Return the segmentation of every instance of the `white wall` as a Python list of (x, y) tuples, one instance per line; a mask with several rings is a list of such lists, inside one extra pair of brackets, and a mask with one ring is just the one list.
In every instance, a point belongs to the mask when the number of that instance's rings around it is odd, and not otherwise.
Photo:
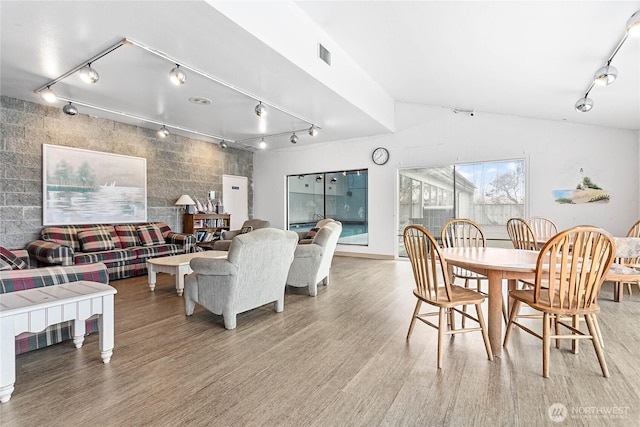
[[(623, 235), (640, 216), (640, 136), (638, 132), (477, 112), (475, 116), (454, 113), (448, 109), (401, 103), (396, 103), (396, 133), (370, 138), (339, 141), (306, 147), (299, 144), (283, 150), (258, 152), (254, 157), (254, 217), (268, 219), (274, 227), (284, 228), (286, 224), (286, 175), (364, 168), (369, 168), (369, 247), (340, 245), (337, 251), (384, 255), (395, 255), (397, 242), (397, 172), (399, 168), (518, 158), (527, 157), (529, 174), (529, 215), (542, 215), (552, 218), (561, 229), (583, 224), (592, 224), (603, 228), (615, 235)], [(597, 184), (610, 193), (610, 203), (563, 205), (554, 202), (552, 190), (574, 188), (581, 178), (580, 169)], [(388, 147), (391, 160), (384, 166), (373, 165), (370, 153), (378, 146)]]

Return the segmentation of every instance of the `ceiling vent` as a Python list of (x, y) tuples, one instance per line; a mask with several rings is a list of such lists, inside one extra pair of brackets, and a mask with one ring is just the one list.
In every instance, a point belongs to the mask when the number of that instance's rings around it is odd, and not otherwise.
[(323, 61), (330, 66), (331, 64), (331, 52), (327, 49), (321, 44), (319, 42), (319, 58)]

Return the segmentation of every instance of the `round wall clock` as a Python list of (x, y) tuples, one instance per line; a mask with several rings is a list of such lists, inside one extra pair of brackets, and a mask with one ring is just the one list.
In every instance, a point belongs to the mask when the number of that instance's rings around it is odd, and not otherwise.
[(372, 159), (375, 164), (380, 165), (384, 165), (389, 159), (389, 152), (386, 148), (380, 147), (374, 150), (372, 154)]

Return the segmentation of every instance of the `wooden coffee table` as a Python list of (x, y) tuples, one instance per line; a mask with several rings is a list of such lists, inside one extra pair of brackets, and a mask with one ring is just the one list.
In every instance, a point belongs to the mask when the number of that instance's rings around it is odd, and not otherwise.
[(146, 261), (148, 272), (148, 280), (150, 291), (154, 291), (156, 282), (156, 273), (168, 273), (175, 276), (176, 289), (178, 296), (182, 296), (184, 288), (184, 276), (193, 272), (189, 265), (192, 258), (227, 258), (227, 251), (204, 251), (194, 253), (163, 257), (150, 259)]

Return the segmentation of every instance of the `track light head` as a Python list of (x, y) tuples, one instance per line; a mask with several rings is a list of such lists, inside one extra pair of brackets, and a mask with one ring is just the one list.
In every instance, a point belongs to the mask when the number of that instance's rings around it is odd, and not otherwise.
[(63, 109), (62, 109), (65, 114), (72, 116), (76, 115), (78, 113), (78, 109), (70, 102), (64, 106)]
[(626, 30), (627, 34), (631, 37), (640, 37), (640, 9), (631, 16), (627, 22), (626, 26)]
[(318, 133), (318, 128), (314, 125), (313, 125), (309, 128), (308, 132), (310, 136), (315, 137)]
[(228, 147), (228, 143), (227, 145), (226, 141), (222, 140), (219, 144), (220, 148), (224, 150), (225, 149)]
[(576, 102), (575, 107), (576, 111), (581, 112), (587, 112), (591, 110), (593, 106), (593, 101), (585, 95), (585, 97), (581, 98)]
[(608, 64), (598, 69), (594, 75), (594, 82), (601, 86), (605, 86), (610, 84), (614, 82), (618, 74), (618, 70), (614, 67)]
[(87, 65), (79, 70), (79, 75), (82, 80), (86, 83), (91, 84), (96, 83), (99, 79), (99, 75), (97, 71), (91, 67), (91, 63), (88, 63)]
[(176, 64), (176, 67), (172, 69), (169, 73), (169, 76), (170, 80), (174, 85), (179, 86), (185, 83), (186, 79), (186, 75), (179, 67), (181, 66), (178, 64)]
[(293, 144), (296, 144), (298, 142), (298, 138), (296, 134), (295, 135), (295, 131), (291, 136), (290, 138), (290, 142)]
[(267, 147), (267, 143), (264, 140), (264, 138), (262, 138), (259, 144), (259, 148), (261, 149), (265, 149)]
[(47, 102), (52, 103), (56, 101), (57, 101), (57, 96), (54, 91), (50, 89), (50, 87), (45, 88), (47, 89), (42, 90), (39, 94), (42, 99)]
[(157, 131), (157, 135), (161, 138), (166, 138), (170, 133), (168, 129), (167, 129), (165, 125), (164, 125)]
[(255, 110), (254, 110), (257, 116), (261, 117), (266, 115), (267, 113), (267, 107), (263, 105), (261, 101), (260, 101), (258, 105), (256, 105)]

